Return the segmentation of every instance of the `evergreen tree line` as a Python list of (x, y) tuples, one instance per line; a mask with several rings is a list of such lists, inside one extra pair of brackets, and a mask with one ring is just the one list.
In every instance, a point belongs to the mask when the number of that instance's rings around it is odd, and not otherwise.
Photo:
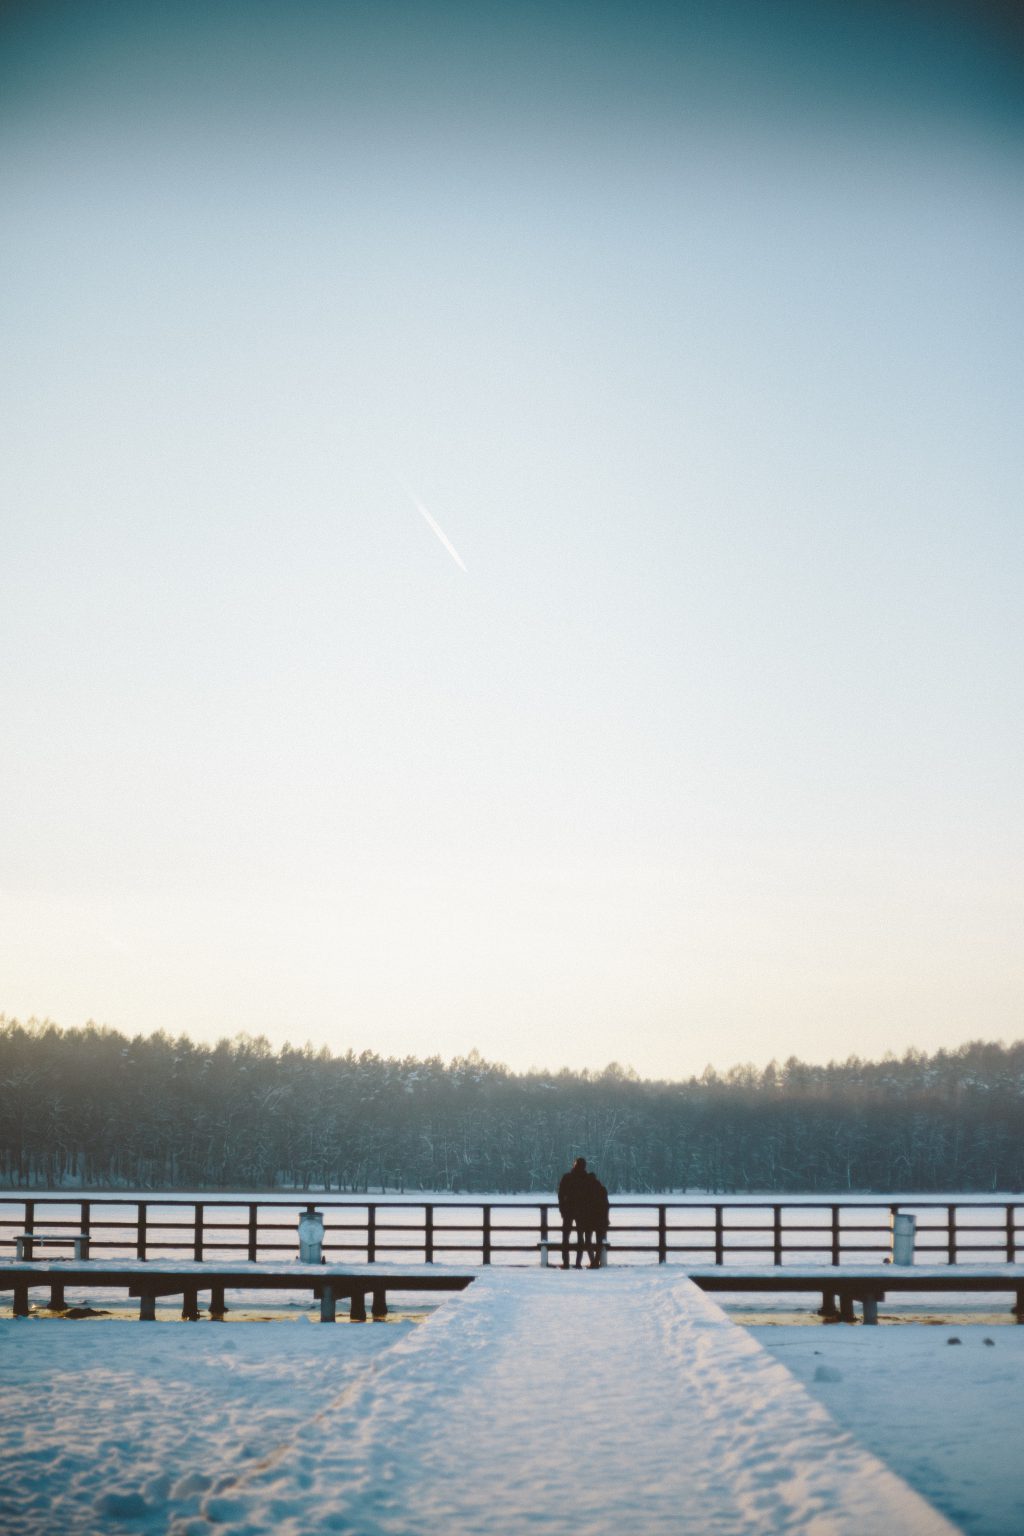
[(0, 1018), (0, 1183), (3, 1187), (180, 1190), (323, 1188), (340, 1192), (433, 1190), (469, 1193), (551, 1191), (573, 1155), (584, 1153), (613, 1192), (898, 1192), (1020, 1190), (1024, 1185), (1024, 1041), (1009, 1046), (975, 1041), (952, 1051), (814, 1066), (795, 1059), (674, 1082), (644, 1080), (614, 1064), (600, 1072), (515, 1072), (473, 1054), (448, 1062), (282, 1046), (244, 1035), (211, 1046), (162, 1034), (130, 1037), (106, 1028), (61, 1029), (49, 1023), (23, 1025)]

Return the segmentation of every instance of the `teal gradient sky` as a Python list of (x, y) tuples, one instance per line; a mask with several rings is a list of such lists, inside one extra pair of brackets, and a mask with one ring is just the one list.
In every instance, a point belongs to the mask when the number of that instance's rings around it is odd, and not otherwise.
[[(1021, 657), (1024, 51), (1008, 8), (948, 4), (354, 5), (10, 5), (0, 22), (2, 676), (0, 1005), (8, 1014), (217, 1036), (237, 1032), (421, 1056), (479, 1051), (517, 1066), (625, 1062), (656, 1076), (798, 1054), (812, 1060), (1019, 1035), (1022, 997)], [(465, 561), (460, 571), (402, 486), (421, 499)]]

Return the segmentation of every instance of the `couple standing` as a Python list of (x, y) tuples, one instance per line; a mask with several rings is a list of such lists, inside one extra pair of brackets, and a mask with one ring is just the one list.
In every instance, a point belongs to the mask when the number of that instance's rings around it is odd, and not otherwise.
[(558, 1189), (558, 1201), (562, 1222), (562, 1267), (569, 1268), (569, 1246), (571, 1230), (574, 1224), (577, 1232), (576, 1267), (581, 1267), (584, 1249), (586, 1249), (591, 1267), (600, 1267), (602, 1248), (607, 1234), (609, 1222), (609, 1199), (607, 1189), (587, 1167), (585, 1158), (577, 1156), (570, 1171), (561, 1178)]

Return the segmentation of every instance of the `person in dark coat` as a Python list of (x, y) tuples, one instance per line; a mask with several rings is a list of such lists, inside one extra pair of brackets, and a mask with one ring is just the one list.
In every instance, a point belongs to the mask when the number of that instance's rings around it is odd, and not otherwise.
[(585, 1157), (576, 1157), (572, 1167), (560, 1180), (558, 1190), (558, 1201), (562, 1224), (562, 1268), (569, 1268), (569, 1246), (571, 1232), (574, 1224), (577, 1232), (576, 1267), (581, 1267), (584, 1244), (584, 1232), (583, 1219), (586, 1213), (587, 1198), (589, 1190), (588, 1177)]
[(604, 1243), (607, 1237), (610, 1215), (610, 1204), (607, 1190), (594, 1173), (587, 1171), (581, 1211), (581, 1223), (583, 1230), (583, 1242), (588, 1254), (591, 1267), (600, 1267)]

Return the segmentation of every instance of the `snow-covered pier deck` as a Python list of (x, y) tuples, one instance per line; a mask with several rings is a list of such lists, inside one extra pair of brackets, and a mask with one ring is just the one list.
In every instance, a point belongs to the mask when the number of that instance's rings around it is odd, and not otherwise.
[(300, 1434), (217, 1484), (197, 1515), (245, 1532), (345, 1530), (371, 1536), (528, 1536), (679, 1536), (952, 1536), (954, 1526), (839, 1426), (783, 1366), (678, 1271), (491, 1271), (393, 1348), (303, 1426)]
[(687, 1274), (700, 1288), (708, 1292), (777, 1294), (789, 1292), (822, 1293), (821, 1314), (853, 1322), (855, 1302), (861, 1305), (865, 1324), (878, 1323), (878, 1307), (889, 1293), (963, 1295), (1008, 1293), (1014, 1296), (1012, 1311), (1019, 1322), (1024, 1322), (1024, 1264), (977, 1265), (959, 1264), (953, 1265), (857, 1265), (715, 1266), (688, 1269)]
[[(322, 1321), (334, 1321), (338, 1300), (349, 1300), (351, 1320), (361, 1321), (367, 1318), (366, 1297), (371, 1296), (371, 1316), (387, 1316), (387, 1291), (447, 1291), (464, 1289), (488, 1269), (458, 1272), (443, 1266), (418, 1266), (400, 1271), (386, 1264), (324, 1265), (203, 1261), (72, 1260), (0, 1261), (0, 1293), (13, 1291), (15, 1316), (29, 1315), (29, 1290), (49, 1287), (50, 1308), (63, 1308), (67, 1287), (108, 1290), (123, 1288), (140, 1303), (139, 1319), (153, 1320), (157, 1298), (181, 1295), (183, 1318), (199, 1319), (199, 1296), (209, 1293), (209, 1314), (216, 1319), (226, 1314), (226, 1290), (308, 1290), (320, 1301)], [(878, 1322), (878, 1307), (889, 1293), (963, 1295), (1004, 1294), (1013, 1296), (1012, 1313), (1024, 1323), (1024, 1264), (952, 1265), (745, 1265), (671, 1268), (707, 1292), (766, 1294), (800, 1293), (821, 1295), (819, 1314), (854, 1322), (854, 1304), (860, 1305), (865, 1324)], [(633, 1272), (649, 1281), (657, 1272), (645, 1266)]]
[(28, 1316), (30, 1289), (49, 1287), (50, 1308), (63, 1308), (67, 1289), (127, 1289), (130, 1298), (139, 1298), (139, 1320), (154, 1321), (156, 1301), (160, 1297), (182, 1296), (182, 1318), (199, 1320), (199, 1295), (208, 1292), (210, 1317), (222, 1318), (226, 1312), (226, 1290), (309, 1291), (320, 1301), (322, 1322), (334, 1322), (338, 1300), (349, 1299), (352, 1321), (366, 1320), (366, 1295), (372, 1296), (372, 1317), (387, 1317), (387, 1292), (449, 1292), (463, 1289), (472, 1283), (475, 1276), (442, 1268), (397, 1272), (393, 1267), (369, 1265), (349, 1266), (295, 1264), (204, 1263), (145, 1261), (68, 1261), (0, 1262), (0, 1291), (13, 1291), (13, 1315)]

